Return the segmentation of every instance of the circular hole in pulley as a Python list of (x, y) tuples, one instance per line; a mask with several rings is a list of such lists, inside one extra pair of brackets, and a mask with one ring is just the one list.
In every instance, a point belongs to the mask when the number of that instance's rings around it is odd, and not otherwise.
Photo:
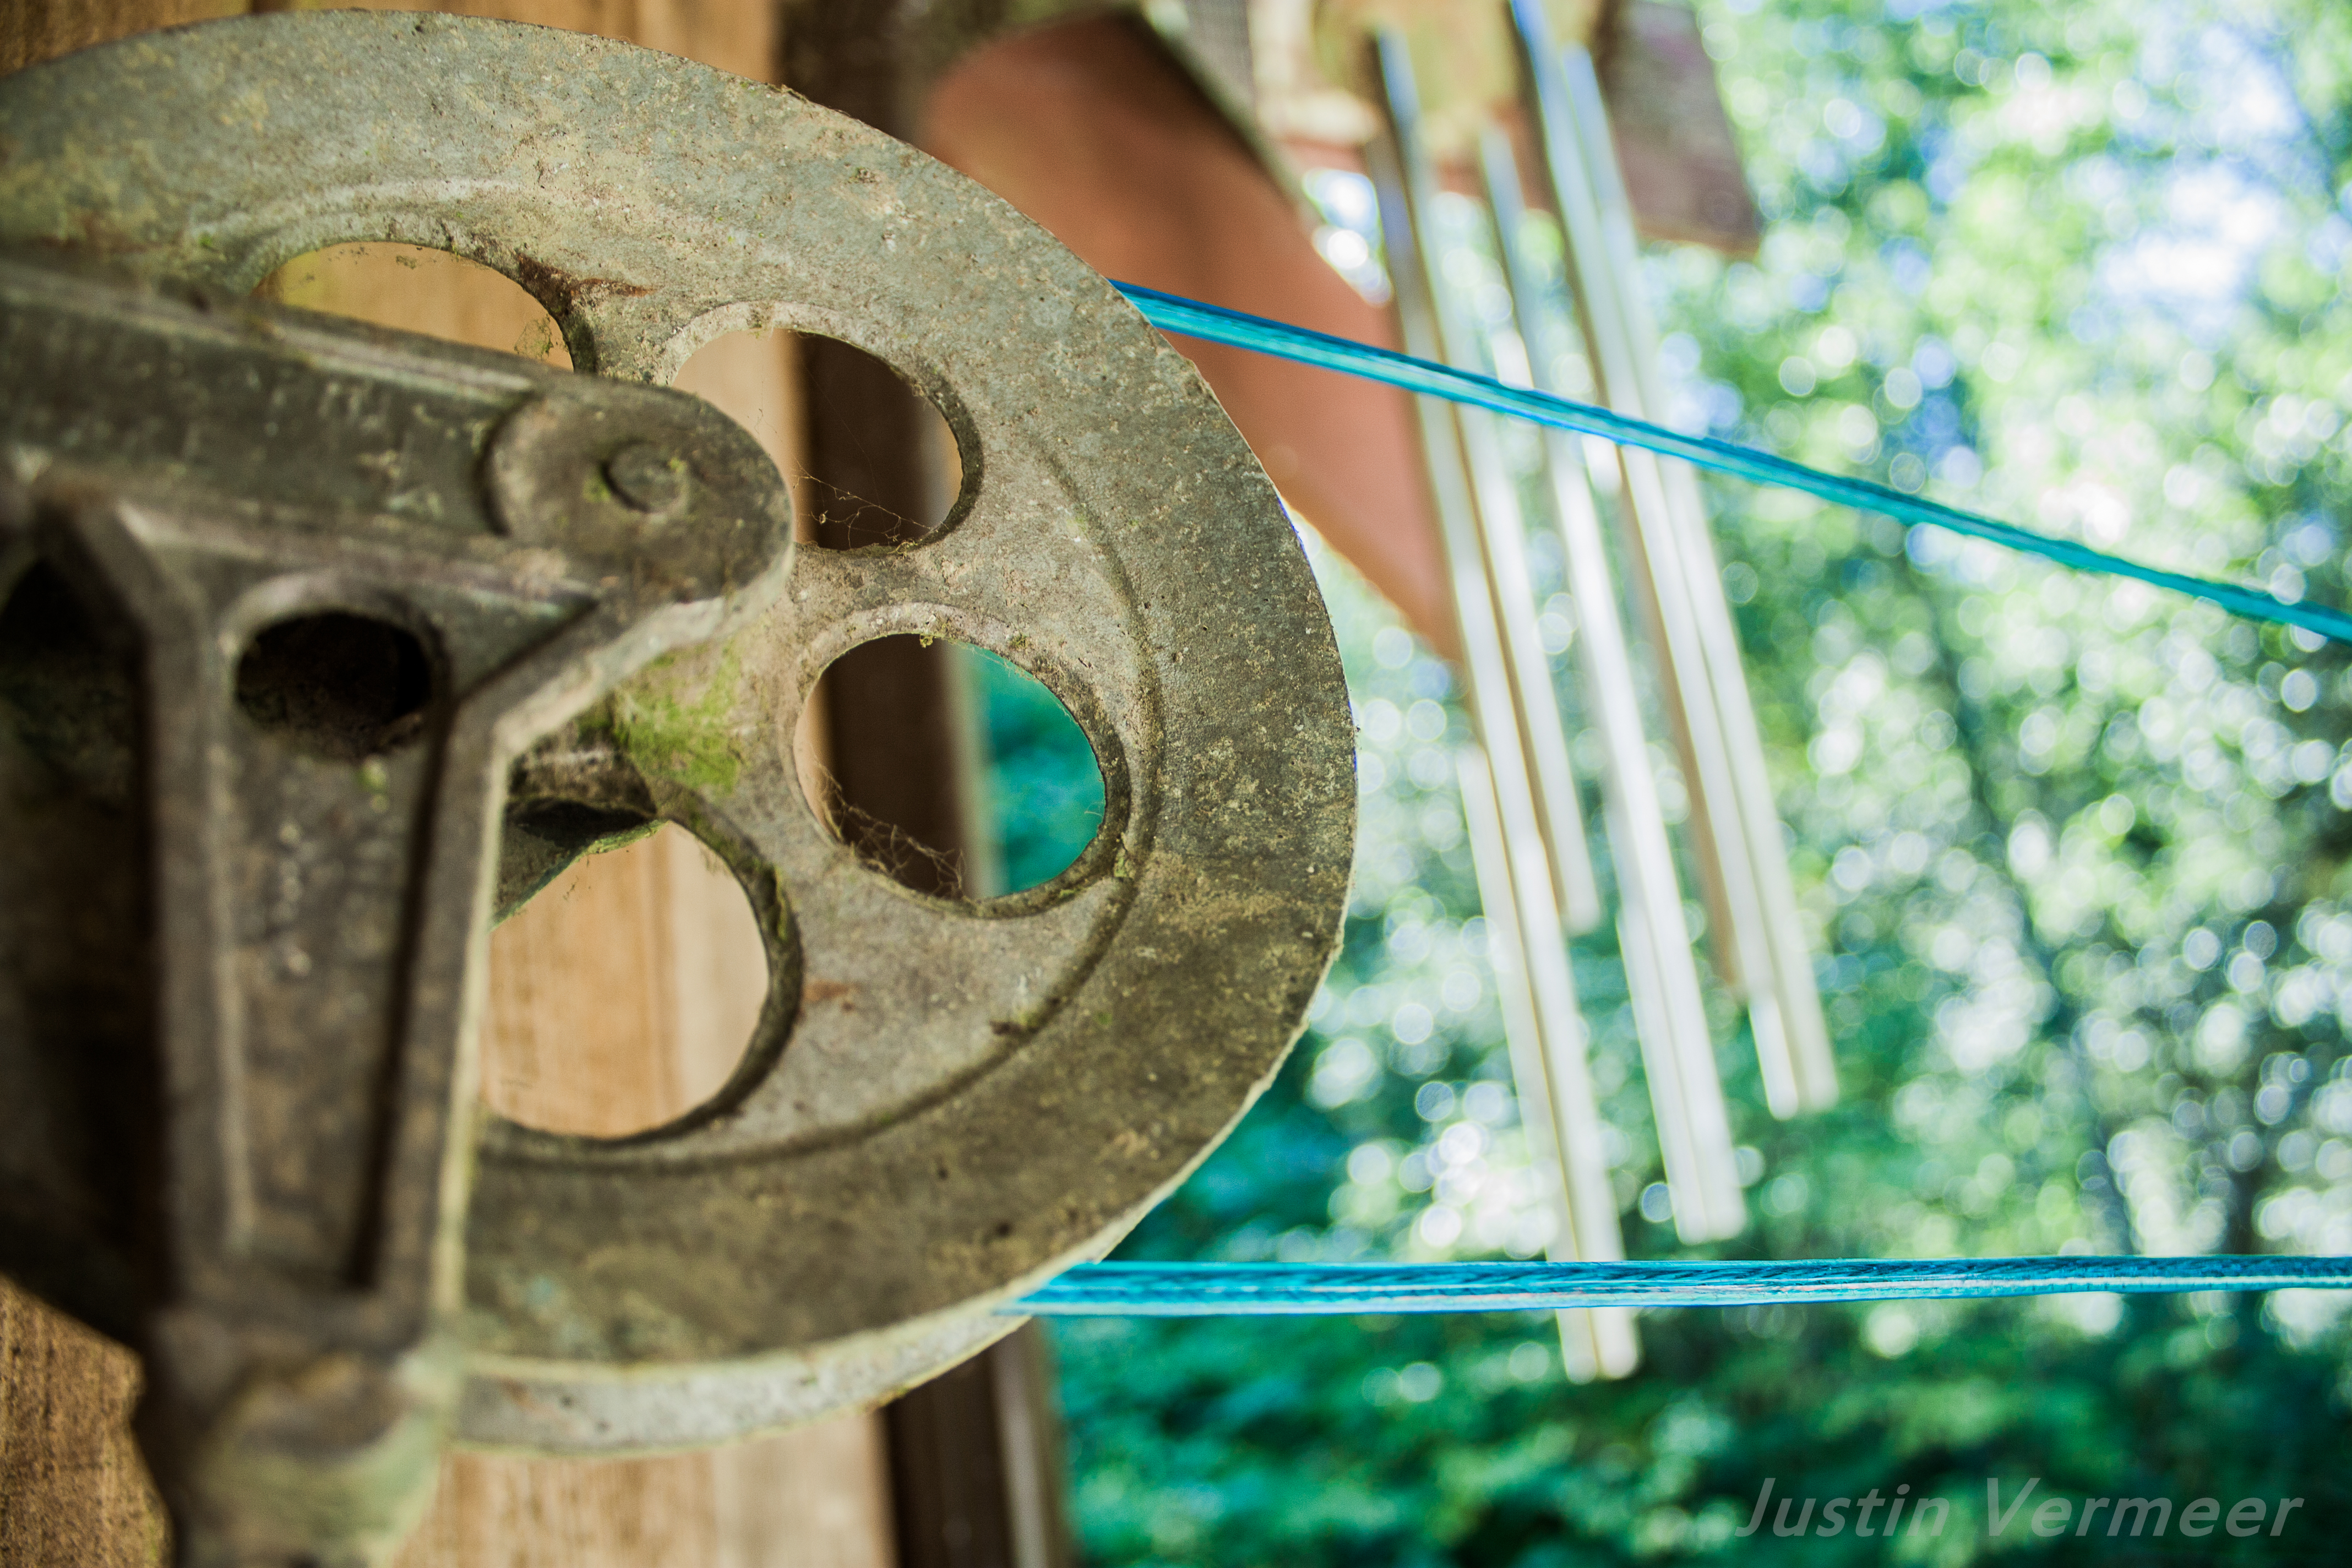
[(918, 892), (975, 900), (1022, 892), (1052, 881), (1076, 861), (1100, 832), (1106, 807), (1104, 773), (1078, 721), (1040, 680), (998, 655), (950, 639), (899, 636), (864, 643), (835, 659), (821, 678), (803, 715), (796, 747), (803, 794), (821, 820), (866, 864)]
[(843, 550), (917, 543), (935, 534), (952, 510), (965, 485), (962, 455), (953, 431), (935, 405), (887, 362), (844, 342), (802, 333), (796, 344), (807, 392), (796, 499), (806, 510), (803, 536), (823, 548)]
[(583, 855), (491, 934), (482, 1053), (484, 1101), (492, 1110), (541, 1131), (618, 1138), (666, 1125), (709, 1100), (730, 1081), (748, 1048), (770, 985), (767, 955), (757, 918), (742, 888), (716, 855), (681, 826), (665, 823), (602, 852)]
[(235, 699), (248, 721), (299, 752), (350, 763), (401, 749), (423, 732), (436, 692), (432, 663), (415, 634), (388, 622), (348, 612), (331, 611), (278, 621), (253, 636), (236, 663)]
[(444, 251), (404, 244), (361, 242), (331, 246), (297, 257), (277, 268), (253, 290), (262, 300), (503, 352), (568, 369), (572, 363), (559, 329), (545, 307), (520, 285), (488, 267)]
[[(793, 332), (780, 331), (732, 331), (706, 342), (690, 356), (673, 380), (674, 388), (700, 397), (750, 433), (782, 472), (792, 473), (803, 433), (793, 428), (799, 405), (800, 338)], [(796, 508), (803, 498), (794, 496)]]

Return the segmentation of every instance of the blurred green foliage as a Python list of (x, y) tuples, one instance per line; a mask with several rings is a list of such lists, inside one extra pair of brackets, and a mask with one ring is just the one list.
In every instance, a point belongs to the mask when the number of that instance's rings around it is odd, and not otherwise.
[(1069, 866), (1098, 833), (1105, 808), (1104, 782), (1082, 728), (1042, 682), (1001, 657), (983, 649), (960, 645), (987, 764), (983, 773), (986, 815), (996, 829), (1000, 892), (1018, 892), (1047, 882)]
[[(1714, 1016), (1757, 1219), (1725, 1257), (2352, 1250), (2352, 660), (2315, 639), (1783, 493), (1718, 485), (1711, 497), (1846, 1085), (1834, 1111), (1783, 1124), (1766, 1115), (1744, 1026), (1723, 997)], [(2352, 9), (2323, 0), (2047, 6), (2013, 0), (1725, 0), (1701, 16), (1769, 229), (1752, 262), (1683, 249), (1649, 258), (1680, 423), (1936, 495), (2155, 563), (2346, 603), (2352, 320), (2341, 299), (2352, 239)], [(2270, 1296), (1748, 1309), (1645, 1316), (1643, 1370), (1622, 1384), (1569, 1384), (1545, 1319), (1078, 1321), (1057, 1327), (1083, 1550), (1098, 1564), (1537, 1564), (1696, 1560), (1968, 1562), (2009, 1552), (2150, 1560), (2331, 1561), (2352, 1514), (2343, 1468), (2349, 1337), (2339, 1296)], [(1198, 1259), (1522, 1257), (1539, 1249), (1449, 754), (1468, 734), (1447, 674), (1342, 567), (1320, 559), (1361, 727), (1363, 832), (1345, 947), (1290, 1066), (1227, 1144), (1129, 1240), (1124, 1256)], [(1622, 976), (1605, 931), (1575, 951), (1631, 1250), (1673, 1253)], [(2304, 1498), (2279, 1538), (2045, 1539), (1986, 1525), (1988, 1478), (2010, 1499), (2032, 1477), (2046, 1497)], [(1768, 1476), (1780, 1496), (1938, 1495), (1953, 1510), (1936, 1536), (1738, 1537)], [(1497, 333), (1513, 329), (1477, 208), (1452, 200), (1446, 273)], [(1549, 635), (1567, 646), (1555, 552), (1534, 538)], [(1533, 353), (1568, 352), (1539, 320), (1517, 324)]]

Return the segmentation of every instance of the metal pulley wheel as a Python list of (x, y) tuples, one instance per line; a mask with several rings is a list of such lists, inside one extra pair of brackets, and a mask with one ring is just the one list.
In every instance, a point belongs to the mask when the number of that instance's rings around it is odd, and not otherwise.
[[(597, 395), (597, 376), (659, 385), (720, 333), (778, 327), (843, 340), (887, 362), (946, 414), (966, 478), (945, 524), (915, 547), (798, 553), (767, 578), (724, 574), (729, 606), (534, 688), (487, 742), (499, 773), (527, 745), (516, 788), (678, 821), (730, 866), (765, 926), (772, 988), (744, 1063), (718, 1098), (670, 1126), (615, 1141), (551, 1135), (471, 1112), (458, 1089), (440, 1192), (461, 1200), (404, 1266), (449, 1273), (437, 1310), (463, 1360), (458, 1441), (520, 1451), (587, 1452), (676, 1447), (738, 1436), (876, 1400), (956, 1362), (1011, 1326), (992, 1310), (1071, 1263), (1100, 1254), (1216, 1142), (1279, 1063), (1337, 941), (1353, 829), (1352, 737), (1336, 651), (1308, 569), (1268, 481), (1196, 374), (1100, 279), (1012, 208), (921, 153), (805, 100), (652, 51), (537, 27), (433, 16), (348, 13), (245, 17), (106, 46), (0, 81), (0, 246), (79, 258), (136, 280), (190, 279), (240, 297), (290, 258), (343, 241), (404, 242), (457, 253), (519, 281), (551, 312), (583, 375), (532, 371), (527, 409), (477, 421), (486, 523), (512, 571), (538, 546), (630, 560), (598, 581), (633, 592), (665, 570), (652, 522), (579, 521), (580, 479), (642, 416)], [(791, 754), (801, 710), (825, 666), (863, 641), (911, 632), (990, 649), (1045, 683), (1085, 729), (1107, 784), (1101, 834), (1062, 877), (1028, 893), (972, 903), (911, 894), (844, 848), (803, 795)], [(400, 931), (471, 924), (460, 990), (478, 997), (492, 831), (458, 893), (400, 895)], [(351, 541), (422, 538), (384, 487)], [(357, 1313), (382, 1279), (363, 1267), (322, 1290)], [(51, 451), (16, 437), (16, 480), (37, 493)], [(372, 438), (400, 466), (401, 414), (387, 404)], [(501, 658), (528, 664), (533, 641), (501, 620)], [(285, 581), (341, 581), (316, 550)], [(428, 1014), (413, 969), (391, 1005)], [(448, 1006), (451, 1035), (467, 1038), (479, 1003)], [(164, 959), (197, 938), (167, 927)], [(209, 1048), (236, 1055), (235, 1018)]]

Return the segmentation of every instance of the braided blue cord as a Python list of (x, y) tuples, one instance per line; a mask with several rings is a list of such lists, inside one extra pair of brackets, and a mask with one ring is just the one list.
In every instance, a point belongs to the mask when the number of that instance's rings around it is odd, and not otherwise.
[(1097, 1264), (1076, 1267), (1000, 1310), (1010, 1315), (1100, 1316), (1336, 1315), (1495, 1311), (1597, 1307), (1721, 1307), (1745, 1304), (2010, 1297), (2097, 1291), (2144, 1293), (2352, 1288), (2352, 1258), (2226, 1256), (2000, 1258), (1950, 1259), (1676, 1262), (1465, 1263), (1435, 1265)]
[(2118, 575), (2213, 603), (2235, 615), (2296, 626), (2338, 641), (2352, 643), (2352, 616), (2325, 606), (2287, 603), (2258, 589), (2153, 568), (2064, 540), (1859, 479), (1827, 474), (1771, 454), (1709, 437), (1686, 435), (1650, 422), (1372, 346), (1122, 282), (1113, 285), (1159, 329), (1321, 367), (1673, 457), (1717, 472), (1801, 490), (1826, 500), (1879, 513), (1906, 523), (1931, 524), (2084, 571)]
[[(1002, 1310), (1007, 1314), (1066, 1316), (1328, 1315), (1738, 1305), (1775, 1302), (2013, 1297), (2091, 1291), (2139, 1293), (2352, 1288), (2352, 1258), (2271, 1257), (2068, 1258), (1968, 1259), (1401, 1265), (1105, 1264), (1078, 1266)], [(1390, 351), (1122, 282), (1114, 286), (1158, 329), (1302, 363), (1679, 458), (1717, 472), (1788, 488), (1909, 523), (1931, 524), (2087, 572), (2116, 575), (2205, 600), (2239, 616), (2295, 626), (2352, 644), (2352, 616), (2324, 606), (2287, 603), (2257, 589), (2161, 570), (1864, 479), (1826, 474), (1788, 459)]]

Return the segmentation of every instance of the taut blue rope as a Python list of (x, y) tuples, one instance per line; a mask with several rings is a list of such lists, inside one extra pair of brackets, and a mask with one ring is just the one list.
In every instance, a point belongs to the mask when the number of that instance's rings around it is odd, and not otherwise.
[(1000, 1310), (1007, 1314), (1069, 1316), (1328, 1315), (1465, 1312), (1601, 1307), (1723, 1307), (1747, 1304), (2011, 1297), (2098, 1291), (2144, 1293), (2352, 1288), (2352, 1258), (2225, 1256), (2002, 1258), (1916, 1260), (1494, 1263), (1418, 1265), (1147, 1264), (1080, 1265)]
[(2084, 571), (2118, 575), (2213, 603), (2239, 616), (2297, 626), (2336, 641), (2352, 643), (2352, 616), (2325, 606), (2286, 603), (2262, 590), (2149, 567), (2082, 545), (1866, 480), (1824, 473), (1785, 458), (1711, 437), (1691, 436), (1641, 419), (1372, 346), (1122, 282), (1115, 285), (1158, 329), (1317, 366), (1680, 458), (1713, 471), (1792, 489), (1908, 523), (1931, 524)]
[[(1601, 1307), (1717, 1307), (1764, 1303), (1996, 1298), (2083, 1292), (2157, 1293), (2352, 1288), (2352, 1258), (2232, 1256), (2175, 1258), (2000, 1258), (1977, 1259), (1453, 1264), (1436, 1265), (1082, 1264), (1000, 1310), (1009, 1314), (1066, 1316), (1339, 1315), (1521, 1310)], [(2242, 616), (2281, 623), (2352, 644), (2352, 616), (2321, 606), (2286, 603), (2261, 590), (2160, 570), (1874, 482), (1823, 473), (1772, 455), (1381, 349), (1129, 284), (1115, 285), (1158, 329), (1302, 363), (1674, 457), (1717, 472), (1798, 489), (1827, 500), (1988, 541), (2080, 570), (2121, 576), (2209, 601)]]

